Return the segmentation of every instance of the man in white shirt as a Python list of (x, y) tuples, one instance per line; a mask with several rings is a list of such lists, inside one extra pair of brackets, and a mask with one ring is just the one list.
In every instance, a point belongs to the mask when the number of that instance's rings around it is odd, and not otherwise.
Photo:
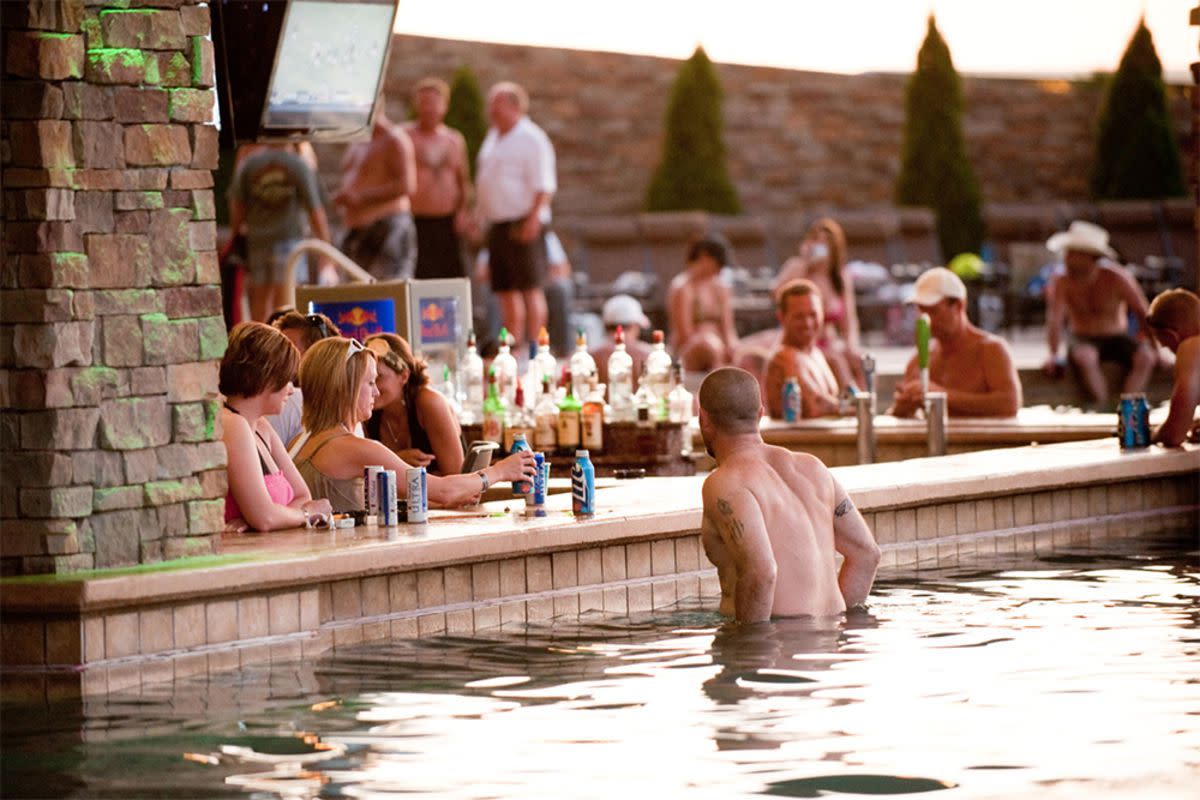
[(502, 82), (493, 86), (488, 92), (488, 114), (492, 125), (478, 153), (476, 177), (477, 211), (481, 221), (487, 228), (488, 267), (491, 287), (497, 296), (503, 321), (511, 335), (517, 338), (517, 353), (523, 342), (535, 340), (538, 332), (547, 321), (547, 307), (542, 287), (546, 270), (543, 236), (550, 219), (550, 205), (556, 186), (554, 149), (545, 132), (527, 117), (528, 97), (524, 89), (515, 83)]

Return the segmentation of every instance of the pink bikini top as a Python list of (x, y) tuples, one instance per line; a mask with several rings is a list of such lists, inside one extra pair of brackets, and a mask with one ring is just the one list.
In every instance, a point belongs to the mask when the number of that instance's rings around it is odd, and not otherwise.
[[(272, 472), (261, 452), (257, 452), (259, 456), (262, 469), (264, 482), (269, 496), (274, 503), (282, 505), (289, 505), (295, 496), (294, 489), (281, 470)], [(233, 495), (231, 489), (227, 494), (225, 500), (225, 523), (244, 517)], [(270, 451), (269, 445), (256, 430), (255, 434)], [(226, 407), (234, 413), (238, 412), (226, 403)]]

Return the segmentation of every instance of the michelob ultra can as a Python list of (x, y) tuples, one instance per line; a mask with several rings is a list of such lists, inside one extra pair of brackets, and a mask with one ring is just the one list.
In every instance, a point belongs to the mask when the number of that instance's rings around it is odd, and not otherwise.
[(595, 471), (588, 450), (576, 450), (576, 459), (571, 471), (572, 489), (572, 502), (575, 515), (591, 515), (595, 513)]
[(525, 495), (526, 506), (538, 507), (545, 506), (547, 483), (549, 475), (549, 464), (546, 462), (544, 452), (534, 452), (535, 470), (535, 475), (531, 492)]
[(379, 495), (378, 491), (379, 487), (377, 475), (385, 469), (381, 466), (373, 465), (364, 468), (364, 480), (363, 484), (364, 502), (364, 508), (367, 515), (378, 515), (380, 511)]
[(408, 512), (407, 516), (408, 522), (427, 522), (428, 503), (426, 470), (423, 466), (407, 469), (407, 496)]
[(801, 393), (799, 380), (793, 376), (786, 380), (782, 389), (782, 400), (784, 420), (788, 422), (798, 422), (801, 415)]
[(393, 527), (399, 524), (398, 505), (398, 495), (397, 476), (394, 470), (381, 469), (376, 475), (379, 524), (384, 527)]

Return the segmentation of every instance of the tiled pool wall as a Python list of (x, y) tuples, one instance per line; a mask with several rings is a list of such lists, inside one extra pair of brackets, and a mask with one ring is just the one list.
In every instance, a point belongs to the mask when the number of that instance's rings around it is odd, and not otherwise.
[[(698, 530), (609, 544), (572, 546), (563, 549), (340, 578), (259, 591), (249, 586), (240, 591), (150, 605), (53, 617), (5, 614), (3, 625), (4, 694), (51, 698), (132, 689), (144, 684), (264, 662), (301, 660), (333, 648), (384, 638), (473, 633), (597, 612), (618, 615), (669, 607), (684, 599), (718, 597), (716, 574), (702, 552)], [(1025, 553), (1050, 553), (1098, 541), (1176, 525), (1198, 525), (1200, 477), (1193, 471), (1115, 483), (978, 496), (948, 501), (861, 508), (884, 553), (880, 576), (899, 576), (916, 570), (960, 566), (996, 566)]]

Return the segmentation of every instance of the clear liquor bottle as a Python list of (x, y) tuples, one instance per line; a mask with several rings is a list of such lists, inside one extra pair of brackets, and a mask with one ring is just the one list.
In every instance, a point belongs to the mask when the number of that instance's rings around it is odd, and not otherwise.
[(468, 336), (467, 347), (462, 368), (462, 376), (464, 397), (463, 416), (463, 422), (473, 424), (481, 421), (486, 388), (483, 361), (478, 352), (475, 333), (472, 329)]
[(614, 338), (614, 349), (608, 360), (607, 366), (609, 403), (612, 421), (620, 422), (634, 421), (633, 398), (633, 361), (626, 349), (623, 327), (618, 325)]
[(517, 359), (512, 355), (507, 328), (502, 327), (500, 331), (499, 343), (499, 350), (492, 363), (492, 368), (496, 371), (498, 390), (501, 397), (510, 408), (514, 404), (518, 371)]
[(595, 375), (597, 370), (594, 358), (588, 351), (586, 335), (581, 328), (577, 330), (576, 347), (569, 360), (570, 382), (571, 389), (576, 398), (582, 398), (586, 391), (589, 376)]
[(658, 399), (665, 399), (669, 391), (669, 384), (672, 360), (665, 348), (665, 338), (662, 330), (654, 330), (652, 337), (652, 348), (645, 361), (644, 382), (649, 383), (649, 388)]

